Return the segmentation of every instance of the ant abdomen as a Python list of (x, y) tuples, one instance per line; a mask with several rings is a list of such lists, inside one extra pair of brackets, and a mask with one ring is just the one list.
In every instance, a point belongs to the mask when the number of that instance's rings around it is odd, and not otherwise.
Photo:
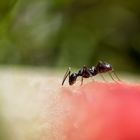
[(99, 61), (98, 64), (97, 64), (95, 69), (97, 69), (95, 70), (99, 72), (97, 73), (103, 73), (107, 72), (112, 71), (112, 67), (111, 64), (105, 62)]

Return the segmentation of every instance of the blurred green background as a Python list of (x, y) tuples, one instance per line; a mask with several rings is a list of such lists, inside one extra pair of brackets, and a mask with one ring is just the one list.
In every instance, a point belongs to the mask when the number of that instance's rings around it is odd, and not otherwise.
[(91, 66), (96, 64), (98, 60), (104, 60), (110, 63), (118, 70), (132, 72), (140, 72), (140, 1), (138, 0), (74, 0), (6, 0), (4, 1), (0, 1), (0, 64), (9, 65), (37, 66), (41, 66), (57, 68), (61, 68), (70, 66), (73, 67), (81, 67), (84, 65)]
[[(112, 64), (117, 71), (140, 73), (140, 0), (5, 0), (1, 0), (0, 3), (0, 65), (13, 67), (16, 66), (27, 66), (44, 67), (58, 69), (56, 68), (62, 69), (69, 66), (76, 68), (81, 68), (83, 65), (92, 66), (96, 64), (98, 60), (104, 60)], [(2, 105), (0, 111), (0, 140), (12, 140), (9, 137), (9, 126), (6, 125), (5, 118), (2, 114)], [(1, 84), (4, 80), (9, 82), (10, 78), (5, 76), (1, 81)], [(12, 94), (9, 87), (9, 93), (7, 97)], [(3, 70), (0, 75), (3, 76)], [(7, 85), (3, 89), (7, 89)]]

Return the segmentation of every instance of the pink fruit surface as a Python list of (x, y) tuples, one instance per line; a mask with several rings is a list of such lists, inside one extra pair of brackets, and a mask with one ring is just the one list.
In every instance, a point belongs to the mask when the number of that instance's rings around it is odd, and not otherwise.
[(64, 134), (66, 140), (140, 140), (140, 85), (138, 84), (116, 83), (105, 83), (91, 82), (93, 83), (86, 84), (80, 87), (74, 87), (62, 88), (63, 97), (66, 101), (71, 107), (69, 111), (69, 115), (67, 117), (64, 122)]

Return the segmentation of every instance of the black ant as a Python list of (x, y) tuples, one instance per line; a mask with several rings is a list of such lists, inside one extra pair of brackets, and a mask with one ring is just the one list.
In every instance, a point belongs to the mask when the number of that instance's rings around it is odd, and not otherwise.
[[(63, 85), (67, 77), (69, 76), (69, 85), (73, 85), (75, 83), (78, 76), (81, 76), (81, 86), (83, 83), (83, 78), (87, 78), (92, 77), (98, 74), (101, 74), (102, 77), (105, 81), (105, 79), (102, 74), (103, 73), (110, 72), (114, 73), (114, 74), (119, 82), (120, 80), (118, 76), (117, 76), (111, 65), (111, 64), (101, 61), (99, 61), (96, 66), (94, 66), (91, 68), (89, 68), (85, 66), (76, 73), (71, 73), (71, 68), (69, 67), (65, 74), (63, 79), (62, 84)], [(116, 81), (115, 80), (112, 75), (113, 74), (109, 73), (112, 79), (112, 80)]]

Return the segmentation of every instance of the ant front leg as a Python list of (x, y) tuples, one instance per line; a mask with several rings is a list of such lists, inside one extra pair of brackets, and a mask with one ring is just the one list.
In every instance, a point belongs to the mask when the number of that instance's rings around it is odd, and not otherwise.
[(68, 76), (70, 77), (71, 69), (70, 67), (69, 67), (65, 74), (63, 79), (62, 84), (63, 85), (65, 81)]

